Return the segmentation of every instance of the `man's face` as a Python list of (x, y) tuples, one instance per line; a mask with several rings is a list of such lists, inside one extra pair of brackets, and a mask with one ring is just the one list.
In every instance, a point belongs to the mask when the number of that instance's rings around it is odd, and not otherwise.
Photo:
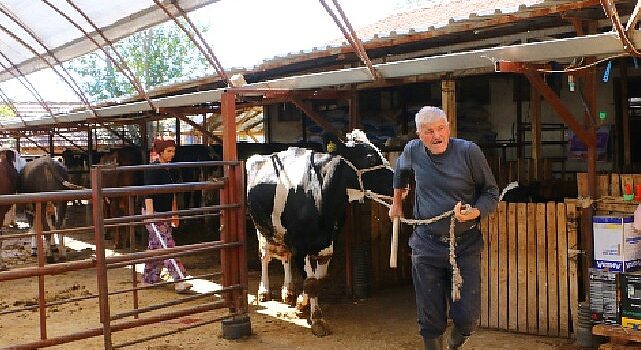
[(432, 154), (442, 154), (447, 148), (450, 136), (449, 123), (443, 119), (439, 119), (439, 120), (431, 122), (419, 124), (417, 132), (420, 139)]
[(159, 160), (159, 161), (163, 163), (167, 162), (171, 162), (174, 157), (176, 151), (175, 147), (167, 147), (160, 153)]

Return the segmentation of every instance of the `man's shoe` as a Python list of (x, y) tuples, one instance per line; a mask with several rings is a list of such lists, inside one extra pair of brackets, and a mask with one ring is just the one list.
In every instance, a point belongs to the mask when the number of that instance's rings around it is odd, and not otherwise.
[(441, 342), (441, 337), (436, 337), (438, 338), (423, 338), (424, 340), (424, 349), (427, 350), (441, 350), (442, 348)]
[(458, 331), (456, 327), (452, 327), (449, 338), (448, 345), (448, 349), (451, 350), (457, 350), (462, 349), (462, 347), (465, 343), (469, 337), (470, 336), (463, 335)]
[(191, 289), (193, 285), (191, 283), (185, 282), (179, 282), (175, 284), (175, 292), (179, 294), (191, 294), (195, 292), (191, 290)]

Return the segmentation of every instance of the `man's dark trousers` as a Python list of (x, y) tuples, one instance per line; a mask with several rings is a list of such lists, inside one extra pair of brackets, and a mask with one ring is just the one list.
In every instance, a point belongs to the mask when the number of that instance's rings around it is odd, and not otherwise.
[(463, 280), (461, 291), (461, 298), (455, 302), (451, 302), (451, 284), (452, 270), (448, 257), (412, 256), (412, 273), (416, 296), (417, 311), (420, 333), (424, 338), (436, 338), (443, 334), (447, 325), (447, 304), (450, 303), (449, 315), (458, 331), (463, 335), (468, 336), (476, 329), (480, 315), (480, 253), (474, 253), (456, 257)]

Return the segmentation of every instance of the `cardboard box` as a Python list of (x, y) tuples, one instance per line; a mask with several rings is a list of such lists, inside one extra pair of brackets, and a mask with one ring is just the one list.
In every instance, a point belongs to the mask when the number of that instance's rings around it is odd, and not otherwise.
[(592, 323), (619, 324), (619, 310), (617, 300), (617, 275), (620, 273), (599, 270), (594, 268), (589, 268), (589, 279), (590, 307)]
[(641, 269), (641, 231), (634, 230), (633, 225), (633, 217), (628, 215), (624, 216), (618, 215), (607, 215), (603, 216), (593, 216), (593, 223), (594, 245), (594, 264), (597, 269), (616, 272), (636, 271)]
[(619, 310), (621, 318), (621, 325), (625, 328), (630, 328), (640, 330), (641, 324), (641, 274), (637, 273), (623, 273), (618, 276), (618, 286)]

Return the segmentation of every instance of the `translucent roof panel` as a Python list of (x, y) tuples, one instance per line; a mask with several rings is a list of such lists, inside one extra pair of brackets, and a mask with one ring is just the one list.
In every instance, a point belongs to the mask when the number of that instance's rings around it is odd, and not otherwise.
[[(0, 82), (13, 78), (8, 71), (9, 67), (15, 64), (24, 75), (49, 66), (33, 52), (44, 54), (47, 49), (54, 53), (57, 59), (63, 62), (95, 50), (96, 46), (66, 18), (57, 12), (54, 8), (58, 9), (87, 32), (98, 38), (92, 25), (88, 23), (74, 5), (96, 25), (110, 40), (114, 42), (135, 32), (168, 20), (167, 15), (151, 0), (113, 0), (107, 1), (85, 0), (46, 0), (36, 1), (14, 0), (3, 0), (0, 4), (0, 60)], [(219, 0), (178, 0), (177, 2), (184, 11), (189, 12)], [(169, 0), (163, 0), (162, 2), (172, 13), (178, 13)], [(102, 39), (96, 39), (101, 43)]]

